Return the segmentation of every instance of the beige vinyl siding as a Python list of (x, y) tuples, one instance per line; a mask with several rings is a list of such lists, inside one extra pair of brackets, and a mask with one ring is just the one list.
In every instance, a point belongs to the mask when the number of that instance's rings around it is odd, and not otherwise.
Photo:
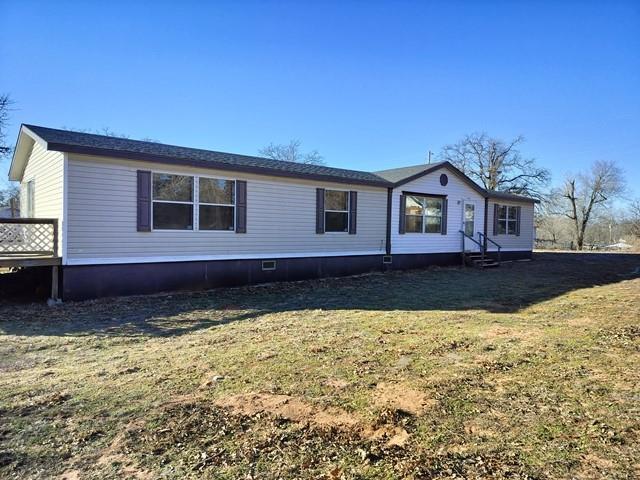
[(21, 204), (21, 217), (27, 217), (26, 198), (27, 183), (34, 180), (34, 218), (53, 218), (58, 219), (59, 239), (58, 252), (62, 252), (63, 230), (62, 226), (63, 218), (63, 186), (64, 156), (61, 152), (47, 151), (40, 143), (35, 142), (27, 162), (20, 186)]
[[(124, 261), (160, 261), (217, 257), (230, 258), (257, 258), (264, 257), (383, 253), (386, 228), (386, 189), (361, 186), (279, 178), (256, 175), (115, 159), (74, 155), (70, 154), (68, 164), (68, 212), (69, 220), (67, 250), (69, 263), (92, 263)], [(136, 232), (136, 173), (139, 169), (170, 173), (198, 175), (247, 181), (247, 233), (242, 234), (226, 231), (166, 231)], [(357, 234), (337, 233), (315, 234), (316, 187), (358, 191)]]
[[(517, 202), (502, 200), (495, 200), (489, 199), (488, 224), (488, 236), (502, 247), (503, 250), (520, 251), (532, 251), (534, 242), (534, 205), (529, 202)], [(502, 234), (493, 236), (494, 208), (495, 204), (521, 207), (520, 232), (520, 236)], [(497, 248), (489, 242), (488, 250), (496, 250)]]
[[(444, 167), (394, 189), (392, 201), (391, 244), (393, 254), (440, 253), (460, 252), (462, 248), (462, 237), (461, 233), (463, 200), (475, 203), (475, 232), (483, 232), (484, 224), (484, 198), (458, 176), (447, 168)], [(446, 195), (448, 200), (447, 229), (447, 235), (437, 233), (411, 233), (399, 234), (399, 208), (400, 196), (403, 191), (428, 194)], [(447, 174), (449, 182), (446, 186), (440, 185), (440, 175), (443, 173)], [(467, 248), (474, 246), (467, 244)]]

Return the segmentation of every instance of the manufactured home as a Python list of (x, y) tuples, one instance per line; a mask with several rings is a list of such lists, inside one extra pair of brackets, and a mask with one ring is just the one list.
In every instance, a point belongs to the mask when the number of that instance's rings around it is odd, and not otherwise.
[(462, 263), (484, 267), (498, 266), (502, 261), (530, 258), (534, 240), (534, 198), (484, 190), (447, 161), (374, 172), (356, 171), (112, 137), (27, 125), (22, 125), (8, 176), (21, 185), (21, 219), (0, 219), (0, 266), (22, 267), (48, 266), (52, 273), (52, 296), (70, 300), (184, 289), (194, 289), (341, 275)]

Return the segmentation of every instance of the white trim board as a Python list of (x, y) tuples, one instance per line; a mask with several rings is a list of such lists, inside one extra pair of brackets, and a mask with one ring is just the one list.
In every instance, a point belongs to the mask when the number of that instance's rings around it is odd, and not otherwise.
[(68, 229), (68, 204), (69, 206), (68, 197), (68, 161), (69, 161), (67, 153), (63, 153), (63, 181), (62, 185), (63, 191), (63, 195), (62, 214), (58, 225), (59, 233), (62, 237), (62, 243), (60, 255), (62, 258), (62, 264), (67, 265), (67, 251)]
[(330, 252), (286, 253), (270, 253), (242, 255), (238, 254), (218, 255), (168, 256), (144, 257), (124, 257), (82, 258), (68, 258), (65, 264), (70, 265), (122, 264), (143, 263), (159, 263), (180, 262), (203, 261), (230, 260), (264, 260), (288, 258), (336, 257), (351, 256), (383, 255), (385, 250), (376, 250), (374, 251), (352, 251)]
[[(82, 265), (115, 264), (158, 263), (229, 260), (264, 260), (290, 258), (336, 257), (353, 256), (387, 255), (383, 249), (373, 251), (328, 252), (290, 253), (273, 253), (242, 255), (237, 254), (221, 255), (164, 256), (148, 257), (124, 257), (82, 258), (68, 259), (63, 265)], [(447, 253), (461, 253), (459, 252), (434, 252), (412, 253), (392, 253), (392, 255), (417, 255)], [(502, 252), (523, 251), (528, 251), (521, 249), (515, 248), (501, 249)], [(492, 251), (489, 248), (488, 252), (497, 253), (497, 249)]]
[[(530, 249), (522, 248), (501, 248), (501, 252), (518, 252), (531, 251)], [(497, 253), (498, 251), (497, 247), (495, 248), (489, 248), (491, 247), (487, 248), (487, 252)]]

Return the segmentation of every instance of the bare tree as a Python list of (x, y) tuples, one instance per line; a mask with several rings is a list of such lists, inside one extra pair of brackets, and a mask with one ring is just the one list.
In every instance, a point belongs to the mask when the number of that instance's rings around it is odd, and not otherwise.
[(523, 157), (518, 148), (524, 141), (524, 137), (519, 136), (509, 142), (490, 137), (485, 133), (475, 133), (466, 136), (457, 143), (445, 146), (440, 154), (440, 159), (450, 162), (474, 180), (478, 182), (486, 189), (503, 191), (532, 196), (538, 198), (542, 197), (544, 188), (550, 182), (550, 172), (546, 169), (537, 166), (534, 159)]
[(5, 208), (9, 208), (10, 217), (14, 218), (19, 216), (20, 200), (20, 190), (17, 184), (10, 183), (4, 188), (0, 190), (0, 207)]
[[(61, 129), (75, 132), (86, 133), (105, 136), (120, 138), (125, 139), (132, 139), (129, 134), (122, 133), (118, 133), (113, 130), (109, 127), (103, 127), (99, 129), (75, 128), (71, 128), (64, 126)], [(144, 138), (135, 139), (133, 140), (137, 140), (152, 143), (161, 143), (161, 141), (157, 139), (150, 137), (142, 137)]]
[(588, 172), (567, 178), (561, 190), (556, 195), (561, 201), (559, 206), (563, 214), (572, 221), (577, 250), (583, 250), (586, 229), (595, 214), (611, 200), (624, 192), (625, 184), (622, 170), (613, 161), (596, 161)]
[[(14, 147), (7, 143), (7, 130), (9, 123), (10, 113), (12, 109), (13, 101), (8, 94), (0, 94), (0, 161), (4, 161), (11, 156)], [(0, 207), (10, 207), (10, 216), (15, 217), (18, 215), (19, 203), (19, 188), (14, 184), (3, 179), (4, 186), (0, 186)]]
[(259, 150), (259, 154), (270, 159), (287, 161), (308, 164), (323, 165), (324, 163), (323, 158), (317, 150), (315, 150), (305, 153), (301, 151), (301, 140), (292, 140), (287, 144), (275, 144), (271, 143), (265, 147)]
[[(61, 129), (75, 132), (84, 133), (114, 137), (128, 139), (131, 137), (126, 134), (122, 133), (118, 133), (114, 131), (108, 127), (103, 127), (100, 129), (75, 128), (71, 128), (64, 126)], [(145, 138), (143, 141), (147, 141)]]
[(0, 158), (4, 158), (9, 156), (13, 149), (10, 145), (7, 144), (6, 137), (7, 135), (6, 130), (8, 126), (9, 116), (13, 102), (8, 94), (0, 94)]
[(629, 232), (635, 237), (640, 238), (640, 199), (636, 199), (631, 202), (629, 206), (628, 216), (628, 220)]

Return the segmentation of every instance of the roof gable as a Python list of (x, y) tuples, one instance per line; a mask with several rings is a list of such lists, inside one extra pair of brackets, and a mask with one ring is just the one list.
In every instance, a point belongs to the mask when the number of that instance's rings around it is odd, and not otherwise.
[(487, 195), (487, 191), (478, 185), (466, 175), (448, 161), (431, 164), (425, 164), (375, 172), (379, 176), (393, 183), (395, 188), (422, 177), (442, 168), (446, 168), (458, 177), (485, 198)]
[(25, 170), (28, 159), (35, 143), (39, 141), (46, 149), (46, 143), (40, 138), (23, 125), (20, 130), (10, 165), (8, 175), (10, 181), (21, 181), (23, 175)]
[(377, 175), (391, 182), (395, 188), (420, 178), (442, 168), (446, 168), (485, 198), (508, 200), (519, 202), (524, 202), (539, 203), (539, 200), (533, 198), (506, 192), (492, 190), (488, 190), (480, 186), (460, 170), (448, 161), (429, 164), (423, 164), (374, 172)]

